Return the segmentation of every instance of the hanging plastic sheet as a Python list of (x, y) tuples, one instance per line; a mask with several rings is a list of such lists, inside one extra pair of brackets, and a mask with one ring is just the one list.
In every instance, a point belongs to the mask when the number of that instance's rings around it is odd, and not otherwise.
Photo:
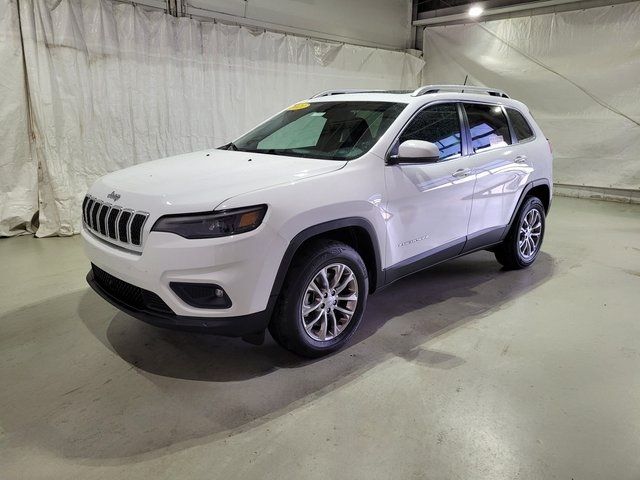
[(31, 221), (38, 208), (37, 175), (37, 165), (30, 152), (26, 88), (17, 3), (13, 0), (0, 0), (0, 184), (0, 236), (9, 236), (33, 230)]
[(469, 74), (469, 83), (503, 89), (511, 96), (526, 103), (552, 143), (555, 159), (555, 179), (558, 183), (631, 189), (640, 189), (640, 2), (584, 10), (460, 25), (425, 28), (424, 36), (426, 68), (425, 83), (462, 83)]
[[(131, 5), (103, 0), (19, 0), (35, 146), (33, 154), (40, 168), (38, 236), (74, 234), (80, 229), (80, 205), (85, 192), (97, 177), (111, 171), (138, 163), (175, 154), (217, 146), (231, 140), (252, 126), (290, 104), (323, 89), (349, 87), (380, 88), (414, 88), (423, 65), (422, 60), (401, 52), (315, 41), (310, 39), (170, 16)], [(2, 159), (2, 163), (11, 166), (21, 159)]]

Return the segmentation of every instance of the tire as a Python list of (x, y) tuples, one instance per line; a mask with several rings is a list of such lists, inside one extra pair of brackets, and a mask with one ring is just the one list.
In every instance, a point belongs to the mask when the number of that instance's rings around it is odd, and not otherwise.
[(494, 251), (497, 261), (503, 265), (506, 270), (513, 270), (527, 268), (534, 262), (537, 257), (541, 247), (543, 240), (545, 228), (545, 209), (539, 198), (531, 196), (525, 199), (507, 236), (502, 243)]
[(304, 357), (315, 358), (337, 351), (345, 345), (358, 327), (366, 306), (369, 286), (366, 266), (358, 253), (351, 247), (341, 242), (330, 240), (319, 240), (313, 242), (295, 257), (285, 278), (269, 327), (269, 331), (278, 344), (284, 348)]

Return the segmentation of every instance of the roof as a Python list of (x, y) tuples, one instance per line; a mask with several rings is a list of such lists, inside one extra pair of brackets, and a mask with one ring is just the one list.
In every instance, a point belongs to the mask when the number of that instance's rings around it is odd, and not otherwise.
[(447, 100), (472, 100), (482, 102), (490, 101), (507, 105), (523, 105), (518, 101), (510, 98), (505, 92), (494, 88), (463, 85), (427, 85), (414, 90), (381, 90), (349, 89), (329, 90), (321, 92), (311, 97), (308, 101), (317, 102), (338, 101), (342, 102), (353, 101), (382, 101), (398, 103), (424, 103), (438, 99)]

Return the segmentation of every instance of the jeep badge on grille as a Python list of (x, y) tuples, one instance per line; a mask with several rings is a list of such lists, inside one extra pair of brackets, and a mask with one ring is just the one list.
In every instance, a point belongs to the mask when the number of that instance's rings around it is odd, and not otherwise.
[(121, 195), (116, 193), (117, 192), (113, 191), (111, 193), (107, 195), (107, 198), (111, 199), (115, 202), (118, 201), (119, 198), (121, 198)]

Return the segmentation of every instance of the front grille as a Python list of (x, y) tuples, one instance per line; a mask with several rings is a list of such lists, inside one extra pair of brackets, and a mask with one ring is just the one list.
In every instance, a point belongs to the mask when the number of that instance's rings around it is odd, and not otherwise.
[(106, 238), (119, 241), (119, 242), (136, 246), (142, 246), (143, 229), (148, 217), (148, 213), (144, 212), (138, 212), (118, 206), (106, 203), (87, 195), (82, 203), (83, 215), (83, 219), (85, 226), (94, 232)]
[(167, 315), (174, 315), (174, 313), (158, 295), (154, 293), (123, 281), (92, 264), (92, 271), (95, 280), (104, 291), (119, 302), (133, 309), (143, 311), (154, 311)]

